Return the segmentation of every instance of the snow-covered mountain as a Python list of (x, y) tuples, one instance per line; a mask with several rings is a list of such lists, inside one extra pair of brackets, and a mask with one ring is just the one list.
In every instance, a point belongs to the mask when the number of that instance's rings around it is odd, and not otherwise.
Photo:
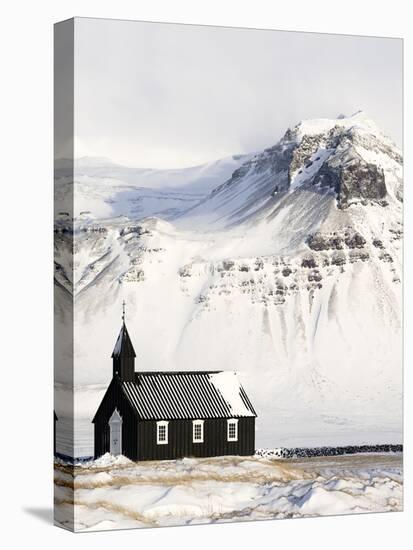
[[(328, 120), (304, 121), (288, 131), (275, 146), (250, 156), (220, 181), (212, 191), (184, 209), (143, 219), (129, 211), (125, 216), (81, 216), (74, 220), (74, 234), (66, 216), (59, 216), (56, 223), (56, 264), (57, 312), (63, 328), (68, 319), (65, 304), (75, 294), (75, 355), (76, 413), (79, 418), (90, 419), (111, 376), (111, 353), (119, 328), (122, 300), (126, 299), (128, 328), (137, 353), (136, 368), (146, 370), (236, 369), (257, 411), (257, 447), (267, 447), (401, 442), (401, 380), (402, 162), (400, 150), (361, 112), (350, 117)], [(63, 359), (57, 377), (63, 386), (71, 381)], [(94, 188), (93, 182), (84, 193), (87, 198)], [(74, 238), (74, 264), (69, 255)]]
[(230, 177), (233, 171), (253, 155), (236, 155), (198, 166), (180, 169), (160, 170), (127, 167), (116, 164), (105, 158), (85, 157), (76, 160), (72, 163), (66, 159), (58, 159), (55, 169), (55, 201), (58, 206), (56, 213), (56, 219), (65, 219), (69, 217), (98, 219), (123, 215), (135, 219), (156, 215), (166, 219), (183, 211), (196, 204), (213, 190), (220, 183)]
[[(352, 116), (335, 120), (325, 119), (302, 122), (286, 132), (284, 136), (275, 146), (255, 155), (234, 172), (231, 177), (195, 206), (177, 216), (177, 225), (190, 227), (227, 228), (250, 220), (254, 224), (298, 201), (297, 190), (301, 195), (306, 191), (322, 196), (337, 196), (337, 205), (342, 209), (360, 200), (377, 202), (385, 198), (387, 192), (394, 196), (401, 191), (401, 181), (392, 173), (401, 166), (401, 156), (396, 147), (362, 111)], [(382, 172), (384, 168), (391, 172), (385, 182)]]

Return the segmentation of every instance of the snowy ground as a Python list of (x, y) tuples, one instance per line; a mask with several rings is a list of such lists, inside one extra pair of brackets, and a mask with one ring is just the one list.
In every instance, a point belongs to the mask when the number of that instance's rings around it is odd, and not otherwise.
[[(123, 528), (150, 527), (235, 521), (272, 519), (402, 510), (402, 454), (362, 454), (349, 456), (280, 460), (272, 460), (255, 457), (224, 457), (204, 459), (187, 459), (172, 461), (134, 463), (123, 457), (114, 458), (107, 455), (96, 461), (77, 466), (73, 469), (63, 464), (55, 464), (55, 517), (58, 524), (81, 531)], [(72, 507), (75, 502), (74, 525)]]

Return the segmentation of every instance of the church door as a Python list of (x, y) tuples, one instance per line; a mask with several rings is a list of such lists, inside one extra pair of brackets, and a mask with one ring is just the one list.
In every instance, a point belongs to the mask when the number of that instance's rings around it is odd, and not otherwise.
[(117, 409), (115, 409), (109, 421), (110, 433), (110, 453), (113, 455), (122, 455), (122, 418), (119, 413)]

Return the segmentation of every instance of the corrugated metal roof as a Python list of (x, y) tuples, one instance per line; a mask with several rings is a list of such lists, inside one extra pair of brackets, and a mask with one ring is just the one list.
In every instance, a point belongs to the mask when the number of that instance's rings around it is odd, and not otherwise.
[(237, 377), (235, 372), (217, 371), (190, 371), (186, 372), (151, 372), (135, 373), (135, 382), (120, 382), (125, 395), (140, 419), (156, 420), (224, 418), (251, 417), (257, 416), (254, 409)]

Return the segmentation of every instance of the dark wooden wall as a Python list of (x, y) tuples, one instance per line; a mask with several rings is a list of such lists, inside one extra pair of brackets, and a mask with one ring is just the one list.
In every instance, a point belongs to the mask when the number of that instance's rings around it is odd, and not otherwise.
[(121, 389), (116, 379), (113, 379), (102, 401), (94, 420), (94, 453), (96, 458), (110, 451), (110, 431), (108, 423), (111, 416), (115, 408), (117, 408), (123, 420), (122, 427), (122, 453), (126, 456), (132, 459), (137, 455), (138, 426), (136, 417), (128, 402), (125, 398)]
[(255, 451), (255, 418), (240, 418), (238, 424), (238, 442), (227, 442), (227, 419), (204, 419), (204, 443), (193, 443), (192, 420), (173, 420), (168, 423), (168, 444), (159, 446), (156, 442), (156, 421), (139, 421), (138, 426), (138, 440), (136, 460), (153, 460), (170, 459), (186, 457), (203, 457), (229, 455), (252, 455)]
[(239, 418), (238, 425), (238, 442), (227, 442), (227, 419), (204, 419), (204, 443), (193, 443), (192, 420), (170, 420), (168, 426), (168, 444), (158, 445), (156, 441), (156, 421), (139, 421), (125, 398), (119, 384), (113, 379), (94, 419), (95, 429), (95, 459), (110, 450), (108, 421), (116, 407), (123, 419), (122, 428), (122, 454), (133, 460), (153, 460), (172, 459), (186, 457), (203, 457), (229, 455), (252, 455), (255, 451), (255, 417)]

